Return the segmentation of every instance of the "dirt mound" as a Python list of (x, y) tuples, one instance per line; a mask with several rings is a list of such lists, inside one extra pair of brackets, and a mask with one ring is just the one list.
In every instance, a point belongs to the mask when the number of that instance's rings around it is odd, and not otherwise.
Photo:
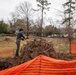
[(42, 39), (34, 39), (34, 41), (28, 41), (26, 45), (24, 45), (21, 51), (21, 53), (20, 57), (23, 63), (24, 62), (25, 62), (34, 58), (41, 54), (51, 57), (52, 57), (52, 53), (55, 53), (52, 42), (47, 42), (46, 40)]
[(2, 70), (8, 68), (8, 63), (4, 61), (6, 60), (2, 58), (0, 58), (0, 70)]
[(2, 70), (13, 67), (14, 66), (21, 64), (20, 58), (18, 57), (16, 58), (0, 58), (0, 70)]
[(11, 42), (12, 42), (12, 39), (10, 38), (6, 38), (2, 41)]

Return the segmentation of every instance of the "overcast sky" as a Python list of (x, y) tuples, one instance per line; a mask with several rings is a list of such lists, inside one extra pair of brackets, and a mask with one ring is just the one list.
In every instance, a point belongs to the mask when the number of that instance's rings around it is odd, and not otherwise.
[[(8, 21), (8, 19), (10, 15), (11, 12), (15, 11), (16, 6), (20, 5), (19, 4), (19, 3), (23, 3), (25, 1), (29, 1), (31, 4), (32, 2), (33, 8), (36, 7), (36, 0), (0, 0), (0, 20), (3, 19), (6, 21)], [(50, 11), (49, 11), (47, 16), (49, 16), (53, 18), (56, 18), (58, 17), (58, 14), (57, 12), (59, 11), (55, 10), (55, 8), (59, 10), (62, 10), (62, 3), (66, 0), (49, 0), (47, 1), (51, 2), (50, 9)], [(56, 17), (56, 16), (57, 16), (57, 17)]]

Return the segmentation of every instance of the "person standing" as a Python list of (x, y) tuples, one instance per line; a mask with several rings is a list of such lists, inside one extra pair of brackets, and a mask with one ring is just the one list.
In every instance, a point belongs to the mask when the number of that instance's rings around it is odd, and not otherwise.
[(18, 33), (17, 34), (16, 43), (17, 47), (16, 51), (15, 56), (19, 56), (20, 43), (22, 39), (23, 41), (25, 38), (24, 33), (23, 35), (23, 30), (24, 29), (20, 28)]

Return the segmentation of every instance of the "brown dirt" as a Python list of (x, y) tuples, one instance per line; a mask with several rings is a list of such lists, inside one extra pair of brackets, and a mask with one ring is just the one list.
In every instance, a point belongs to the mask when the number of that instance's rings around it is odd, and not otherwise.
[(0, 47), (0, 57), (5, 58), (9, 57), (13, 57), (14, 53), (14, 51), (13, 50), (9, 50), (1, 49)]

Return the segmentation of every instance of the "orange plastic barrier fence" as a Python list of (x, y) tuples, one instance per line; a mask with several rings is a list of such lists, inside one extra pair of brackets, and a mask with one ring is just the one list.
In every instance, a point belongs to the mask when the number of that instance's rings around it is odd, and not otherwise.
[(58, 60), (51, 58), (41, 55), (32, 60), (28, 62), (15, 67), (1, 71), (0, 70), (0, 75), (76, 75), (76, 60), (70, 61)]
[(76, 43), (75, 42), (71, 42), (71, 53), (76, 54)]

